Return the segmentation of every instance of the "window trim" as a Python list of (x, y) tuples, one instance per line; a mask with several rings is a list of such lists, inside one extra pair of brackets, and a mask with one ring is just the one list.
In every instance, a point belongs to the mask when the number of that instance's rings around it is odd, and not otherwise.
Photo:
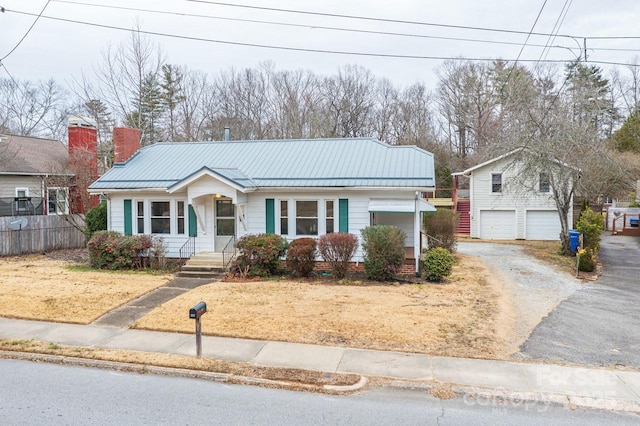
[[(290, 224), (291, 212), (291, 204), (292, 204), (290, 199), (277, 199), (279, 208), (278, 213), (278, 234), (282, 236), (288, 236), (291, 228)], [(286, 210), (286, 216), (282, 216), (282, 202), (287, 203)], [(282, 232), (282, 224), (283, 219), (286, 220), (287, 232), (285, 233)]]
[[(551, 181), (549, 173), (544, 172), (539, 173), (538, 192), (543, 194), (547, 194), (551, 192)], [(543, 180), (543, 176), (546, 177), (546, 180)], [(545, 185), (543, 188), (543, 184)]]
[[(15, 190), (15, 198), (23, 198), (18, 194), (21, 190), (25, 193), (24, 198), (30, 198), (29, 189), (28, 187), (16, 187)], [(29, 211), (29, 207), (25, 203), (25, 207), (20, 208), (20, 202), (21, 201), (17, 200), (15, 202), (15, 206), (16, 212), (22, 212)]]
[[(336, 207), (338, 203), (336, 199), (324, 199), (324, 216), (323, 220), (324, 226), (324, 234), (339, 232), (336, 229), (337, 220), (336, 211)], [(330, 218), (328, 215), (328, 210), (327, 205), (330, 201), (332, 204), (332, 215)], [(328, 223), (330, 219), (332, 222), (332, 229), (330, 233), (328, 230)]]
[[(187, 211), (187, 200), (175, 200), (175, 227), (176, 235), (187, 235), (187, 223), (186, 219)], [(180, 210), (178, 206), (182, 202), (182, 215), (179, 214)], [(182, 219), (182, 232), (180, 232), (180, 219)]]
[[(150, 227), (147, 218), (149, 210), (149, 207), (146, 200), (133, 200), (135, 211), (135, 234), (145, 234), (145, 229), (150, 229)], [(141, 202), (143, 209), (142, 216), (138, 216), (138, 207)], [(138, 226), (138, 220), (142, 218), (143, 226), (142, 233)]]
[[(316, 198), (312, 199), (308, 198), (304, 198), (300, 199), (294, 199), (295, 205), (295, 237), (302, 237), (306, 236), (311, 237), (315, 237), (321, 235), (319, 231), (320, 231), (319, 226), (321, 222), (320, 210), (321, 200)], [(316, 228), (315, 233), (308, 233), (302, 234), (298, 233), (298, 219), (315, 219), (316, 222), (315, 225)], [(316, 210), (315, 212), (316, 216), (298, 216), (298, 202), (316, 202)]]
[[(47, 203), (47, 215), (64, 215), (69, 214), (69, 192), (68, 187), (46, 187)], [(51, 209), (49, 193), (52, 189), (56, 191), (56, 203), (55, 201), (56, 211), (51, 213)], [(60, 211), (58, 201), (58, 193), (60, 190), (64, 190), (64, 211)]]
[[(149, 235), (172, 235), (174, 230), (173, 227), (172, 218), (175, 216), (173, 210), (172, 212), (173, 207), (172, 206), (173, 204), (171, 199), (155, 199), (151, 200), (148, 200), (149, 206), (148, 210), (149, 224)], [(168, 219), (169, 225), (169, 232), (163, 233), (153, 233), (153, 219), (164, 219)], [(153, 216), (153, 203), (169, 203), (169, 216)]]
[[(491, 178), (490, 182), (491, 186), (491, 194), (502, 194), (504, 189), (504, 180), (503, 173), (501, 172), (491, 172)], [(498, 183), (494, 183), (494, 176), (499, 176), (500, 180), (499, 184)], [(499, 188), (500, 189), (496, 190), (496, 185), (499, 185)]]

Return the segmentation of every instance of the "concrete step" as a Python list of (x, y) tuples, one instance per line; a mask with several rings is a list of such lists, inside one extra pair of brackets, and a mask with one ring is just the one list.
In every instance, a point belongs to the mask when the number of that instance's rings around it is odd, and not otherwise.
[(176, 277), (187, 278), (200, 278), (213, 279), (220, 278), (224, 275), (223, 272), (209, 271), (210, 272), (200, 271), (196, 271), (182, 270), (176, 274)]
[(200, 266), (184, 265), (181, 269), (181, 271), (198, 272), (223, 272), (223, 269), (224, 270), (222, 265), (212, 265)]

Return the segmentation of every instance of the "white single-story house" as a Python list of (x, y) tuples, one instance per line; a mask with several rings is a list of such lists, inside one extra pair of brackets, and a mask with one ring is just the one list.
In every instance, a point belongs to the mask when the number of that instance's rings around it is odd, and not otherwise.
[[(504, 240), (524, 239), (529, 240), (559, 240), (561, 231), (560, 217), (552, 195), (553, 188), (549, 174), (553, 167), (566, 167), (558, 162), (549, 165), (548, 171), (538, 173), (534, 176), (530, 173), (523, 173), (519, 155), (528, 155), (521, 148), (482, 163), (456, 174), (469, 177), (469, 194), (471, 223), (469, 235), (473, 238)], [(568, 217), (570, 223), (574, 213), (571, 208)]]
[[(108, 207), (108, 229), (127, 234), (152, 234), (162, 236), (169, 250), (168, 257), (179, 257), (181, 248), (191, 243), (194, 252), (219, 252), (227, 250), (239, 238), (247, 234), (277, 233), (291, 240), (303, 237), (316, 237), (333, 232), (348, 232), (360, 236), (360, 230), (375, 223), (400, 226), (407, 234), (406, 243), (408, 257), (415, 259), (417, 269), (421, 248), (422, 212), (436, 210), (421, 195), (435, 187), (434, 155), (414, 146), (392, 146), (370, 138), (344, 138), (340, 139), (323, 139), (158, 143), (142, 148), (126, 161), (117, 164), (90, 186), (89, 192), (106, 196)], [(362, 253), (360, 249), (353, 261), (362, 261)]]

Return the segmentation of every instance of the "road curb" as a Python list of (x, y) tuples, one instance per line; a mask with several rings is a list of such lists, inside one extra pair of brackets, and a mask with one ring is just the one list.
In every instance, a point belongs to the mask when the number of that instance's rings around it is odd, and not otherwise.
[(0, 358), (65, 365), (87, 367), (104, 369), (142, 374), (151, 374), (165, 376), (190, 378), (227, 383), (252, 385), (295, 390), (303, 390), (339, 394), (353, 393), (362, 389), (368, 384), (368, 379), (362, 375), (356, 384), (350, 385), (321, 385), (275, 380), (224, 373), (195, 370), (113, 361), (109, 361), (68, 356), (0, 350)]
[(592, 409), (640, 414), (640, 403), (636, 401), (605, 398), (586, 397), (554, 393), (540, 392), (524, 392), (498, 388), (494, 389), (468, 386), (437, 381), (429, 382), (415, 382), (403, 380), (394, 380), (388, 385), (396, 388), (414, 391), (422, 391), (429, 392), (438, 385), (447, 385), (467, 405), (492, 406), (498, 409), (505, 409), (511, 407), (524, 407), (525, 410), (543, 413), (550, 406), (561, 406), (571, 410), (578, 409)]

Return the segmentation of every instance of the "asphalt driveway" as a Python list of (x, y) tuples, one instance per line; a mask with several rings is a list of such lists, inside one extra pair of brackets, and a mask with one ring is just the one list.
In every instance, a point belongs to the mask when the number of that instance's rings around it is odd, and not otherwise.
[(564, 300), (549, 315), (543, 319), (520, 348), (520, 355), (526, 358), (552, 360), (599, 366), (621, 365), (640, 369), (640, 253), (639, 238), (623, 236), (612, 236), (607, 232), (602, 234), (600, 257), (604, 267), (603, 275), (597, 280), (587, 284)]

